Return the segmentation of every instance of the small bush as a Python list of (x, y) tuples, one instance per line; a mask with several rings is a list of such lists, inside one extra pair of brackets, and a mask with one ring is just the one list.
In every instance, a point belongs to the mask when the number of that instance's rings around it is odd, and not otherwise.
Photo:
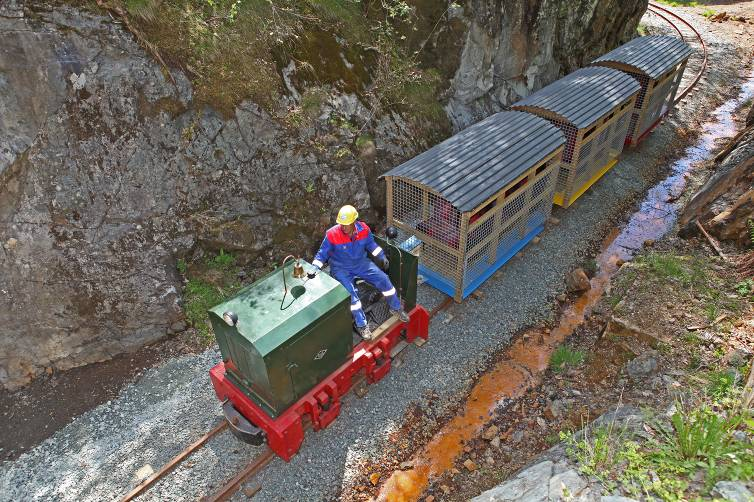
[(178, 259), (176, 263), (176, 268), (181, 274), (185, 275), (187, 271), (187, 264), (185, 260), (186, 259)]
[(708, 394), (715, 399), (721, 399), (729, 396), (733, 391), (735, 384), (735, 373), (724, 371), (720, 371), (718, 372), (714, 372), (709, 375), (710, 382), (708, 388)]
[(207, 259), (206, 263), (208, 267), (212, 269), (223, 270), (230, 270), (235, 264), (235, 257), (230, 253), (226, 253), (222, 248), (218, 255)]
[(713, 412), (707, 407), (686, 411), (676, 411), (671, 418), (673, 431), (663, 431), (665, 442), (662, 446), (664, 451), (679, 460), (697, 460), (716, 459), (725, 453), (728, 441), (728, 433), (735, 428), (734, 424)]
[(742, 297), (746, 297), (754, 295), (754, 279), (747, 279), (738, 283), (734, 287), (737, 293)]
[(574, 367), (579, 365), (585, 360), (585, 355), (583, 351), (572, 349), (564, 345), (562, 345), (554, 351), (550, 359), (550, 366), (553, 371), (558, 372), (562, 371), (568, 367)]
[(202, 338), (209, 341), (211, 334), (207, 319), (207, 311), (211, 308), (225, 300), (225, 295), (216, 287), (203, 281), (196, 279), (191, 279), (186, 286), (184, 292), (184, 309), (186, 318), (190, 325), (194, 327)]

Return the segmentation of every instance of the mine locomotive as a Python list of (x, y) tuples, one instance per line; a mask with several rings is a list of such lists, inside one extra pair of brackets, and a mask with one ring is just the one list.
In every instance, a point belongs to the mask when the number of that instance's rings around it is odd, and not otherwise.
[[(393, 240), (374, 236), (389, 258), (388, 274), (409, 314), (409, 321), (404, 323), (390, 313), (381, 293), (365, 282), (357, 282), (359, 295), (373, 335), (372, 340), (364, 341), (354, 330), (350, 308), (350, 296), (344, 287), (324, 271), (311, 280), (303, 271), (312, 265), (299, 259), (284, 260), (282, 266), (242, 290), (232, 298), (210, 310), (209, 316), (223, 360), (210, 370), (210, 377), (231, 431), (243, 441), (258, 445), (266, 442), (275, 453), (287, 461), (300, 449), (307, 424), (316, 430), (327, 427), (339, 414), (342, 396), (363, 379), (368, 384), (377, 382), (389, 372), (393, 353), (409, 343), (428, 339), (428, 311), (416, 304), (418, 256), (395, 245)], [(396, 236), (393, 229), (388, 229), (387, 235)]]

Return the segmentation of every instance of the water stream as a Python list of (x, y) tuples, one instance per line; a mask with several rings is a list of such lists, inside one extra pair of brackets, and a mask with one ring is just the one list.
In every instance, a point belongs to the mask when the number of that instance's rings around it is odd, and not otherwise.
[(515, 341), (498, 364), (481, 377), (472, 389), (461, 411), (413, 458), (414, 469), (394, 471), (382, 487), (377, 499), (392, 502), (416, 501), (432, 479), (453, 467), (456, 459), (462, 452), (465, 443), (477, 436), (490, 420), (496, 407), (506, 399), (517, 398), (538, 384), (553, 351), (585, 320), (591, 309), (604, 294), (621, 261), (629, 261), (647, 240), (657, 240), (667, 233), (675, 224), (679, 207), (677, 200), (685, 188), (687, 176), (695, 165), (710, 158), (712, 150), (719, 139), (735, 135), (736, 129), (732, 112), (754, 96), (754, 72), (743, 85), (738, 96), (725, 102), (710, 114), (710, 119), (701, 126), (701, 133), (697, 141), (685, 150), (683, 156), (672, 164), (669, 176), (649, 190), (638, 211), (632, 215), (625, 227), (610, 234), (606, 239), (596, 260), (599, 267), (597, 275), (591, 279), (591, 289), (575, 300), (562, 314), (557, 327), (548, 333), (534, 330)]

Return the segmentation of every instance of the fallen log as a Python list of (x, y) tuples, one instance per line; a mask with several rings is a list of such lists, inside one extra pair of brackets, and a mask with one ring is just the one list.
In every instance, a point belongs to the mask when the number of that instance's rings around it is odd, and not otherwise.
[[(721, 170), (714, 174), (696, 194), (692, 198), (679, 217), (679, 223), (681, 228), (687, 228), (695, 220), (701, 216), (704, 209), (721, 195), (725, 193), (738, 183), (745, 176), (749, 175), (754, 169), (754, 156), (750, 156), (737, 164), (727, 169)], [(695, 233), (694, 229), (687, 229), (686, 233)]]
[[(724, 149), (715, 156), (714, 161), (716, 163), (718, 163), (728, 156), (738, 145), (742, 137), (750, 131), (754, 130), (754, 124), (747, 126), (744, 130), (740, 131), (728, 144)], [(752, 118), (754, 119), (754, 115)]]
[(750, 239), (750, 230), (748, 224), (749, 221), (754, 220), (754, 189), (750, 189), (739, 197), (736, 201), (709, 221), (706, 228), (721, 241), (735, 241), (740, 244), (744, 245), (748, 243)]

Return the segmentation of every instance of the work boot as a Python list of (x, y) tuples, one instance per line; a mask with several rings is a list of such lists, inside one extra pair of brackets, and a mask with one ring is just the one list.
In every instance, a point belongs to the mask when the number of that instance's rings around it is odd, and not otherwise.
[(403, 309), (399, 310), (393, 310), (391, 309), (389, 314), (397, 316), (400, 320), (401, 321), (405, 323), (409, 322), (410, 319), (407, 313)]
[(359, 334), (362, 338), (363, 339), (367, 341), (371, 341), (373, 336), (373, 334), (371, 330), (368, 325), (366, 325), (362, 327), (356, 327), (356, 329)]

